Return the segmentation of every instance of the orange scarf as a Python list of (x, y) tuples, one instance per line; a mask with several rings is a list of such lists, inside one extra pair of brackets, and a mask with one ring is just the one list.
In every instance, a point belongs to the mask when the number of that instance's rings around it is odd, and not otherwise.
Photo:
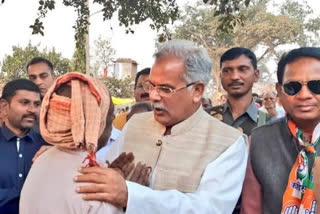
[[(77, 149), (81, 148), (87, 150), (89, 154), (87, 158), (89, 161), (89, 165), (96, 165), (95, 158), (95, 153), (97, 146), (98, 140), (105, 127), (107, 114), (110, 104), (110, 96), (103, 83), (95, 79), (80, 73), (72, 72), (59, 77), (49, 89), (43, 99), (40, 114), (40, 130), (43, 137), (47, 142), (55, 146), (70, 149)], [(54, 92), (63, 84), (68, 84), (71, 88), (71, 98), (58, 95)]]
[(313, 133), (311, 142), (304, 141), (302, 130), (298, 129), (293, 121), (289, 119), (288, 123), (289, 129), (292, 135), (297, 139), (299, 143), (303, 148), (300, 152), (292, 168), (290, 173), (287, 187), (283, 196), (283, 200), (281, 214), (291, 213), (294, 214), (301, 214), (316, 213), (316, 204), (317, 204), (314, 191), (313, 189), (314, 185), (314, 170), (313, 168), (309, 174), (309, 168), (308, 164), (310, 160), (306, 154), (311, 154), (311, 158), (314, 160), (317, 154), (316, 153), (315, 147), (319, 142), (320, 128), (320, 124), (317, 125)]

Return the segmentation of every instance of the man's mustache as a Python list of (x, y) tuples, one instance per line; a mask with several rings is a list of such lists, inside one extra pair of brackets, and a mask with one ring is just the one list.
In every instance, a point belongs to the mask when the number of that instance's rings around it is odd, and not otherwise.
[(33, 114), (25, 114), (27, 115), (23, 115), (22, 118), (23, 119), (29, 117), (30, 118), (31, 117), (35, 119), (33, 120), (37, 120), (38, 116), (37, 118), (37, 115)]
[(243, 85), (245, 84), (240, 82), (234, 81), (236, 82), (230, 82), (232, 83), (228, 84), (229, 88), (231, 86), (238, 86)]
[(168, 112), (168, 108), (165, 108), (167, 107), (160, 105), (162, 104), (157, 103), (153, 103), (152, 105), (154, 109), (156, 109), (166, 111)]

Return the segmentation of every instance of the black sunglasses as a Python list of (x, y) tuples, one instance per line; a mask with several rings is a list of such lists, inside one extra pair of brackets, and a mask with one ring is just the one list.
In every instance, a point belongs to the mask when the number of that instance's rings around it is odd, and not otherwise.
[(285, 93), (290, 96), (293, 96), (297, 94), (301, 89), (303, 85), (307, 85), (308, 89), (313, 93), (316, 94), (320, 94), (320, 80), (313, 80), (304, 82), (300, 81), (293, 81), (283, 84), (283, 88)]

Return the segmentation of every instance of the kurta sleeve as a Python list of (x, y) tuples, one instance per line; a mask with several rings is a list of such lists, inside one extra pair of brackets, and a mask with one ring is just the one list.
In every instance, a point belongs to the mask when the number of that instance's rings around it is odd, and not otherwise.
[(159, 191), (128, 181), (126, 181), (128, 189), (128, 202), (126, 210), (126, 214), (133, 214), (137, 213), (144, 214), (162, 214), (166, 213), (185, 214), (185, 213), (192, 214), (213, 214), (211, 213), (220, 214), (232, 213), (235, 206), (240, 195), (245, 174), (248, 154), (247, 138), (244, 136), (240, 136), (238, 140), (216, 159), (207, 166), (200, 182), (200, 184), (196, 192), (192, 193), (184, 193), (173, 189), (171, 190)]

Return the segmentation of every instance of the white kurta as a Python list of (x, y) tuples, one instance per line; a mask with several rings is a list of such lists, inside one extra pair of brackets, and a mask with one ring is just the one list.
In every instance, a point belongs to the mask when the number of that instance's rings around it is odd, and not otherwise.
[[(126, 214), (185, 214), (228, 214), (232, 212), (240, 195), (247, 165), (248, 149), (247, 137), (241, 135), (232, 146), (231, 146), (215, 160), (207, 166), (201, 179), (200, 184), (196, 192), (192, 193), (184, 193), (173, 189), (161, 191), (153, 190), (153, 180), (149, 188), (129, 181), (127, 181), (128, 193), (128, 201)], [(111, 148), (106, 158), (110, 161), (114, 160), (123, 151), (124, 143), (124, 135), (126, 131), (126, 126), (121, 135)], [(155, 178), (156, 168), (151, 178)]]

